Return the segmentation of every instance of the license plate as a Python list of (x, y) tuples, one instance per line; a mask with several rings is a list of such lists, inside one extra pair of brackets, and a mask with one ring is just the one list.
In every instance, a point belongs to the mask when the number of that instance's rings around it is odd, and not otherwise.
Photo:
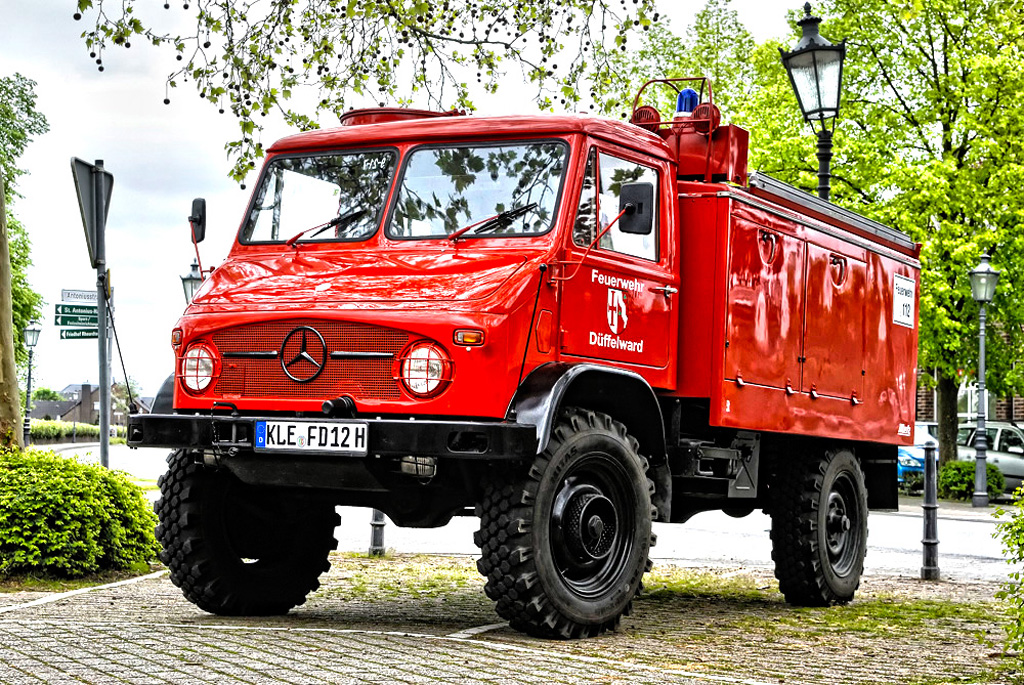
[(366, 423), (337, 421), (325, 422), (285, 421), (256, 421), (255, 448), (259, 450), (278, 450), (330, 452), (364, 457), (367, 453), (367, 434), (368, 428)]

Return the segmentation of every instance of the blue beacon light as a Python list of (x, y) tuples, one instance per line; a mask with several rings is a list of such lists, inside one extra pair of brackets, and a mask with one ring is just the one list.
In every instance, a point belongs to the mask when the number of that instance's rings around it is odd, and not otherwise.
[(698, 93), (693, 88), (684, 88), (678, 93), (677, 102), (676, 117), (689, 117), (697, 106), (699, 101)]

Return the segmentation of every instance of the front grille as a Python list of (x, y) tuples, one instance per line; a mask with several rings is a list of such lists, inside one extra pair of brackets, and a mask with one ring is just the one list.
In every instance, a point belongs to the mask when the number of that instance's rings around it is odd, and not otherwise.
[[(395, 361), (408, 342), (409, 335), (401, 331), (366, 324), (308, 319), (297, 319), (249, 324), (217, 332), (212, 337), (223, 359), (221, 374), (214, 390), (218, 395), (245, 398), (262, 398), (266, 397), (331, 399), (348, 394), (355, 399), (399, 399), (400, 391), (393, 372)], [(282, 367), (280, 352), (287, 335), (303, 326), (315, 329), (323, 337), (327, 350), (327, 359), (319, 375), (309, 382), (298, 382), (287, 376)], [(371, 353), (390, 356), (378, 358), (358, 358), (358, 353)], [(346, 353), (354, 353), (352, 358), (344, 358)]]

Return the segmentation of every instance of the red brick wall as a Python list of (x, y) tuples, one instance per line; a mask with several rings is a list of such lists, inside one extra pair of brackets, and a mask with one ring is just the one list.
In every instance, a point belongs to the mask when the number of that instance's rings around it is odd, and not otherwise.
[(934, 390), (926, 387), (919, 377), (918, 381), (916, 395), (916, 419), (919, 421), (935, 421), (934, 400)]

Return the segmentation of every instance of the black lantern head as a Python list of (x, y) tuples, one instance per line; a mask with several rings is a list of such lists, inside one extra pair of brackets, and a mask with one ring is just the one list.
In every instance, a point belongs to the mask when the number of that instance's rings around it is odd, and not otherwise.
[(805, 16), (797, 22), (802, 29), (802, 37), (790, 52), (779, 50), (805, 120), (813, 125), (819, 120), (824, 131), (827, 119), (833, 121), (838, 116), (843, 64), (846, 50), (845, 41), (836, 46), (819, 34), (820, 18), (811, 15), (810, 3), (804, 4)]

